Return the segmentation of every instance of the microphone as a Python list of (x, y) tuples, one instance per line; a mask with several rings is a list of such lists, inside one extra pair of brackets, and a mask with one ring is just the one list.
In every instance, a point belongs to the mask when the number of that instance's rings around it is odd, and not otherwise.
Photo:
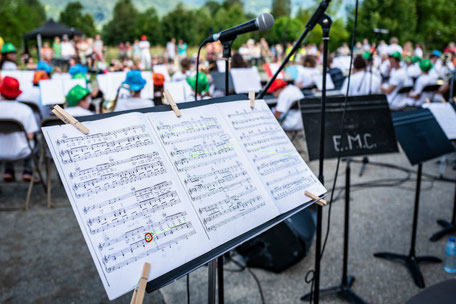
[(224, 42), (225, 41), (229, 41), (235, 39), (238, 35), (246, 33), (260, 30), (261, 31), (265, 31), (270, 29), (274, 23), (274, 19), (272, 15), (267, 13), (263, 13), (256, 18), (241, 24), (233, 27), (214, 34), (208, 37), (203, 43), (208, 43), (218, 41)]

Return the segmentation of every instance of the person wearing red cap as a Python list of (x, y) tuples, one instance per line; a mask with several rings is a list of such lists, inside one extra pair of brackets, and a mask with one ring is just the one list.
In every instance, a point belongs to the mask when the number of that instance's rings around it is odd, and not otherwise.
[[(29, 140), (32, 148), (34, 144), (33, 140), (35, 134), (39, 129), (32, 110), (28, 106), (16, 101), (16, 99), (22, 92), (20, 89), (18, 80), (12, 77), (5, 76), (0, 84), (0, 118), (5, 119), (14, 119), (22, 123), (27, 134), (27, 139), (19, 132), (8, 134), (0, 134), (0, 158), (5, 159), (20, 159), (31, 153), (26, 140)], [(14, 172), (14, 166), (12, 162), (5, 162), (4, 173), (3, 178), (5, 182), (10, 182), (15, 180)], [(29, 181), (33, 178), (32, 174), (33, 166), (31, 158), (24, 160), (24, 166), (22, 180)]]
[(151, 67), (151, 59), (150, 48), (150, 44), (145, 35), (141, 35), (141, 40), (138, 45), (141, 53), (141, 63), (144, 69), (150, 69)]
[(275, 79), (267, 92), (272, 94), (277, 100), (277, 105), (273, 110), (274, 116), (278, 119), (287, 135), (292, 139), (293, 143), (300, 152), (306, 155), (305, 150), (303, 129), (302, 118), (297, 104), (304, 96), (300, 89), (296, 86), (288, 83), (282, 79)]

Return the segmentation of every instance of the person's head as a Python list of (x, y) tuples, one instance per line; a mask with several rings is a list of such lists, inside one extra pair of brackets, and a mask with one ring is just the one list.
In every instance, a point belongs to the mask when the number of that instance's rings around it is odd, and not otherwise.
[(178, 43), (179, 45), (183, 45), (183, 43), (184, 43), (182, 39), (179, 39)]
[(91, 98), (90, 91), (87, 89), (79, 85), (76, 85), (70, 90), (66, 96), (66, 102), (68, 107), (73, 107), (78, 106), (87, 109), (89, 108), (91, 102)]
[(171, 42), (174, 43), (176, 42), (176, 39), (175, 38), (171, 38)]
[(191, 67), (191, 63), (189, 59), (187, 58), (183, 58), (180, 63), (181, 64), (181, 68), (183, 73), (187, 72), (190, 68)]
[(304, 67), (315, 68), (316, 66), (316, 59), (315, 57), (310, 55), (306, 55), (303, 60), (303, 65)]
[(394, 37), (391, 37), (390, 42), (390, 44), (398, 44), (399, 42), (398, 38)]
[(34, 86), (39, 86), (39, 82), (42, 80), (47, 80), (51, 78), (49, 76), (45, 71), (41, 70), (36, 70), (34, 73), (34, 74), (32, 82)]
[(366, 61), (363, 57), (362, 55), (357, 55), (354, 60), (353, 65), (355, 72), (357, 72), (365, 70), (367, 66)]
[(368, 44), (369, 44), (369, 43), (368, 39), (364, 38), (366, 39), (363, 39), (363, 44), (366, 44), (364, 45)]
[(279, 98), (278, 97), (282, 91), (286, 88), (288, 84), (285, 80), (281, 79), (275, 79), (267, 91), (267, 93), (271, 93), (275, 98)]
[(388, 58), (392, 67), (395, 69), (398, 69), (400, 67), (400, 63), (402, 59), (402, 55), (398, 52), (393, 52), (395, 53), (390, 54)]
[(431, 53), (430, 58), (431, 61), (434, 65), (436, 61), (441, 57), (442, 53), (438, 50), (435, 50)]
[(146, 41), (147, 40), (147, 36), (146, 35), (142, 35), (141, 38), (142, 41)]
[(43, 47), (48, 48), (50, 47), (49, 42), (44, 42), (43, 45)]
[(70, 67), (70, 70), (69, 68), (68, 72), (73, 78), (76, 74), (86, 74), (88, 73), (88, 69), (87, 67), (82, 65), (78, 63)]
[(146, 80), (142, 78), (142, 76), (140, 70), (132, 70), (128, 72), (127, 73), (126, 78), (124, 82), (121, 84), (127, 86), (130, 91), (131, 91), (133, 96), (139, 96), (141, 91), (144, 87), (146, 84)]
[(100, 40), (101, 39), (100, 34), (96, 34), (95, 36), (95, 40)]
[(64, 42), (68, 42), (69, 40), (69, 38), (67, 34), (64, 34), (62, 38)]
[[(199, 73), (198, 76), (198, 92), (196, 93), (200, 94), (204, 93), (208, 91), (210, 86), (208, 78), (205, 73)], [(186, 79), (187, 82), (191, 87), (194, 92), (196, 88), (196, 75), (193, 76)]]
[(16, 57), (17, 51), (15, 47), (12, 43), (8, 42), (4, 44), (3, 45), (1, 49), (2, 60), (5, 60), (14, 62), (16, 61)]
[(428, 59), (425, 59), (420, 62), (419, 66), (423, 74), (427, 74), (433, 67), (433, 66), (432, 62)]
[(244, 68), (248, 67), (248, 65), (244, 60), (241, 54), (237, 52), (234, 54), (233, 54), (231, 62), (231, 67), (234, 68)]
[(368, 51), (364, 51), (366, 52), (363, 52), (362, 57), (365, 61), (369, 63), (372, 59), (372, 53)]
[(0, 95), (3, 99), (8, 100), (15, 100), (22, 92), (20, 89), (20, 85), (18, 80), (15, 78), (9, 76), (5, 76), (0, 83)]
[(60, 38), (61, 37), (57, 36), (54, 38), (54, 42), (56, 43), (60, 43)]

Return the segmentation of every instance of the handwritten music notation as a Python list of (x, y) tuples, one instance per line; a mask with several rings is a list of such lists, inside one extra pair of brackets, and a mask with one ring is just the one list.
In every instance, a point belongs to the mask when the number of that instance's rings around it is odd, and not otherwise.
[(292, 196), (301, 195), (305, 190), (318, 183), (311, 172), (298, 153), (293, 145), (287, 137), (268, 107), (264, 102), (259, 101), (255, 103), (255, 108), (253, 109), (246, 105), (239, 102), (235, 102), (221, 106), (220, 109), (225, 115), (225, 117), (229, 122), (235, 134), (244, 147), (248, 157), (257, 171), (274, 200), (276, 200), (279, 207), (289, 203), (286, 200), (293, 201)]
[[(238, 222), (254, 216), (254, 212), (267, 206), (264, 194), (261, 190), (261, 183), (252, 177), (254, 173), (248, 166), (248, 160), (244, 158), (236, 139), (229, 134), (222, 118), (209, 107), (206, 111), (192, 111), (193, 109), (185, 109), (185, 114), (177, 121), (171, 122), (166, 118), (158, 115), (151, 120), (180, 178), (185, 189), (195, 208), (203, 226), (207, 233), (214, 235), (219, 230), (229, 231), (228, 227), (239, 228)], [(272, 200), (267, 202), (272, 204)]]

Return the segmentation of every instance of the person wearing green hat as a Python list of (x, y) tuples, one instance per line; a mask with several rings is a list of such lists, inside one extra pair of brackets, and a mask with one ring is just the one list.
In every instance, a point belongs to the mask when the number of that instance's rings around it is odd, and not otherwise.
[(66, 96), (66, 111), (71, 115), (75, 117), (79, 116), (83, 116), (94, 115), (89, 109), (91, 102), (91, 92), (87, 89), (83, 87), (78, 84), (71, 89)]
[(4, 44), (3, 45), (1, 49), (0, 70), (17, 70), (18, 68), (16, 61), (16, 53), (17, 53), (16, 49), (12, 43), (8, 42)]
[(390, 77), (387, 85), (381, 88), (382, 93), (386, 94), (388, 100), (389, 106), (391, 110), (400, 110), (406, 107), (407, 103), (407, 96), (397, 93), (404, 87), (413, 85), (413, 80), (408, 76), (405, 68), (401, 67), (401, 63), (402, 57), (400, 53), (396, 51), (390, 54), (388, 59), (390, 64)]
[[(209, 84), (209, 80), (206, 74), (202, 72), (198, 73), (198, 90), (197, 95), (200, 97), (204, 95), (208, 92), (210, 86)], [(195, 75), (186, 79), (187, 84), (191, 87), (193, 92), (193, 97), (194, 93), (196, 84), (196, 73)], [(194, 97), (193, 98), (194, 101)]]
[(423, 92), (424, 88), (429, 85), (436, 84), (437, 78), (429, 74), (430, 70), (434, 67), (432, 63), (429, 59), (424, 59), (419, 63), (419, 67), (421, 71), (421, 75), (417, 79), (414, 85), (413, 89), (409, 94), (409, 100), (407, 104), (410, 106), (414, 106), (418, 107), (425, 103), (426, 99), (432, 97), (433, 93), (431, 92)]
[(129, 96), (121, 95), (118, 99), (115, 106), (114, 111), (122, 111), (142, 108), (153, 107), (154, 105), (153, 101), (141, 98), (141, 93), (142, 89), (146, 86), (147, 82), (146, 80), (142, 78), (141, 71), (139, 70), (132, 70), (127, 73), (126, 78), (119, 89), (124, 88), (129, 90)]

